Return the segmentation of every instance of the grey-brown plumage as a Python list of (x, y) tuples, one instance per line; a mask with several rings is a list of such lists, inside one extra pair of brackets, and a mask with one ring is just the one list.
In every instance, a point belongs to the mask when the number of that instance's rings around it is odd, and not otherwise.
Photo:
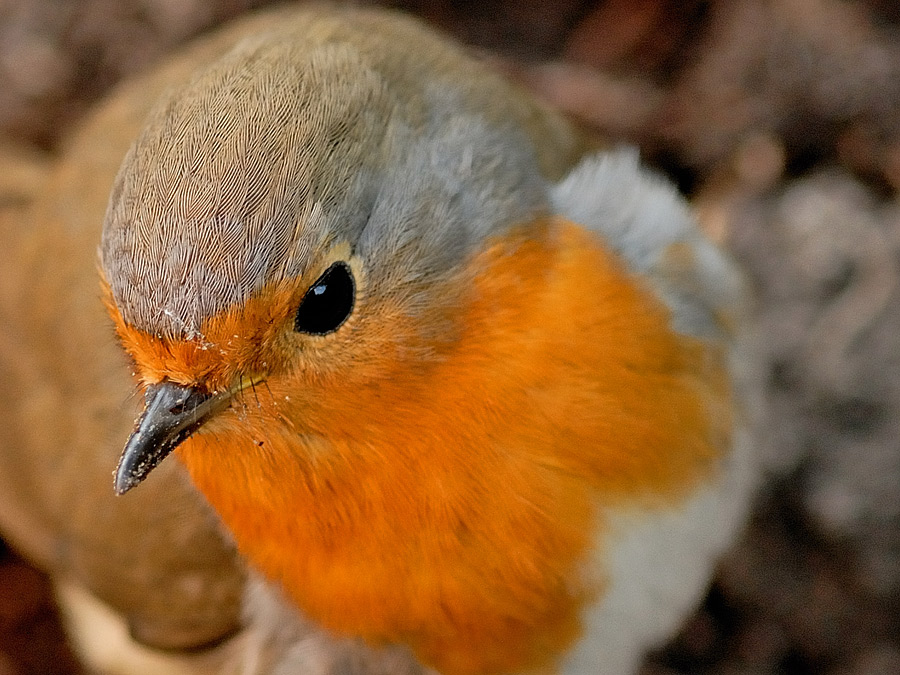
[[(486, 236), (547, 213), (594, 231), (672, 312), (675, 330), (727, 343), (728, 314), (741, 292), (732, 265), (700, 236), (683, 202), (672, 189), (647, 176), (627, 152), (578, 160), (584, 146), (571, 126), (414, 22), (382, 12), (317, 9), (284, 9), (246, 21), (214, 36), (113, 97), (81, 132), (21, 230), (5, 224), (3, 244), (23, 262), (11, 275), (0, 309), (12, 319), (1, 335), (11, 351), (0, 367), (16, 392), (0, 411), (17, 436), (0, 447), (0, 480), (11, 486), (0, 505), (0, 523), (26, 552), (66, 582), (85, 589), (129, 622), (135, 635), (150, 644), (186, 647), (225, 637), (237, 625), (238, 597), (247, 588), (241, 569), (206, 509), (188, 489), (176, 463), (164, 463), (138, 492), (115, 502), (109, 473), (137, 406), (121, 408), (133, 386), (99, 303), (93, 256), (108, 190), (128, 139), (139, 135), (114, 183), (101, 246), (101, 268), (111, 289), (120, 330), (194, 338), (205, 319), (247, 299), (264, 285), (320, 268), (333, 245), (349, 247), (364, 284), (359, 303), (394, 296), (407, 314), (441, 303), (441, 275), (453, 275), (467, 254), (484, 246)], [(586, 571), (610, 585), (584, 615), (584, 633), (559, 670), (570, 673), (633, 672), (642, 652), (668, 634), (696, 599), (712, 564), (741, 518), (752, 483), (746, 430), (737, 423), (732, 454), (711, 483), (673, 511), (613, 510)], [(422, 672), (402, 642), (378, 653), (349, 638), (336, 638), (311, 625), (281, 601), (276, 586), (264, 584), (244, 595), (245, 625), (238, 635), (178, 665), (186, 672), (406, 674)], [(292, 418), (272, 416), (263, 425), (289, 425)], [(112, 671), (134, 673), (135, 661), (126, 661)], [(561, 406), (577, 422), (585, 408)], [(261, 481), (263, 495), (288, 495)], [(445, 324), (435, 320), (426, 328), (442, 335)], [(253, 480), (253, 474), (235, 472), (236, 480)], [(176, 341), (160, 340), (162, 354)], [(163, 104), (150, 104), (166, 88)], [(139, 121), (153, 108), (142, 133)], [(255, 356), (261, 343), (247, 340)], [(277, 388), (278, 372), (265, 385)]]
[[(114, 189), (104, 231), (102, 257), (105, 274), (125, 322), (149, 331), (175, 335), (196, 334), (203, 318), (241, 302), (268, 283), (300, 275), (312, 262), (311, 254), (334, 240), (347, 241), (365, 264), (370, 289), (422, 282), (460, 262), (486, 233), (529, 220), (548, 208), (545, 179), (558, 177), (575, 155), (574, 132), (461, 50), (409, 19), (381, 12), (319, 11), (292, 13), (289, 19), (240, 42), (220, 59), (175, 90), (155, 112), (127, 158)], [(553, 155), (535, 145), (556, 146)]]

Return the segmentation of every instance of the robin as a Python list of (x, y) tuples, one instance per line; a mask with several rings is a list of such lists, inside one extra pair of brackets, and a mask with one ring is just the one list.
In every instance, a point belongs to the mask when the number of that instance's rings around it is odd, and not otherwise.
[(633, 672), (643, 651), (667, 636), (700, 597), (716, 559), (741, 523), (753, 484), (739, 275), (730, 261), (701, 234), (684, 202), (669, 185), (640, 168), (633, 151), (586, 152), (574, 128), (446, 40), (410, 18), (375, 10), (291, 8), (185, 77), (150, 115), (117, 175), (104, 221), (100, 257), (107, 307), (144, 392), (145, 406), (117, 467), (115, 490), (129, 492), (173, 451), (232, 535), (240, 552), (270, 583), (270, 595), (333, 635), (405, 651), (423, 666), (446, 675)]

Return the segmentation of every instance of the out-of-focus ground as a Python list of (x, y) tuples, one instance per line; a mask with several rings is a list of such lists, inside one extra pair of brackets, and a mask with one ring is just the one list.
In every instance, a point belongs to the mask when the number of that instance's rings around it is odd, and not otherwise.
[[(767, 371), (768, 413), (763, 451), (773, 472), (746, 536), (725, 561), (707, 601), (675, 641), (646, 664), (645, 675), (684, 673), (879, 675), (900, 673), (900, 289), (897, 284), (900, 230), (900, 4), (886, 0), (848, 2), (837, 0), (589, 0), (452, 2), (421, 0), (397, 3), (496, 57), (498, 65), (546, 98), (615, 140), (639, 144), (646, 160), (673, 178), (695, 203), (704, 226), (743, 263), (758, 292), (758, 325)], [(245, 0), (6, 0), (0, 3), (0, 144), (53, 152), (89, 106), (120, 79), (145, 68), (191, 36), (263, 3)], [(0, 545), (0, 675), (78, 672), (57, 622), (45, 579)]]

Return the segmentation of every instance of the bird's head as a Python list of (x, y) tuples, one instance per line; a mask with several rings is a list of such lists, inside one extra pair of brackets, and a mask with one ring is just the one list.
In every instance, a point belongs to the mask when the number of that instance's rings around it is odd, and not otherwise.
[[(486, 238), (537, 218), (545, 210), (546, 188), (530, 142), (516, 119), (488, 119), (450, 84), (452, 73), (412, 79), (387, 74), (396, 65), (380, 60), (378, 46), (355, 47), (337, 38), (312, 47), (285, 30), (245, 41), (173, 94), (154, 112), (124, 162), (113, 189), (102, 238), (101, 265), (109, 310), (146, 392), (146, 410), (124, 453), (115, 481), (120, 494), (140, 482), (159, 461), (195, 431), (255, 421), (260, 428), (284, 416), (272, 406), (303, 406), (310, 428), (296, 431), (315, 433), (317, 400), (374, 388), (401, 367), (410, 372), (420, 369), (454, 338), (455, 309), (469, 291), (471, 277), (465, 262)], [(344, 409), (351, 425), (354, 400), (347, 394)]]

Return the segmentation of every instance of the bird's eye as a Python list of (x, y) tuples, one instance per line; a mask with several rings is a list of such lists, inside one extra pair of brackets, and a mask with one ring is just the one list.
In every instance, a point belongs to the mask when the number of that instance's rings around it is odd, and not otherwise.
[(353, 309), (355, 298), (355, 286), (350, 267), (345, 262), (336, 262), (327, 269), (309, 289), (304, 296), (295, 316), (294, 329), (299, 332), (317, 335), (324, 335), (335, 331), (343, 324)]

